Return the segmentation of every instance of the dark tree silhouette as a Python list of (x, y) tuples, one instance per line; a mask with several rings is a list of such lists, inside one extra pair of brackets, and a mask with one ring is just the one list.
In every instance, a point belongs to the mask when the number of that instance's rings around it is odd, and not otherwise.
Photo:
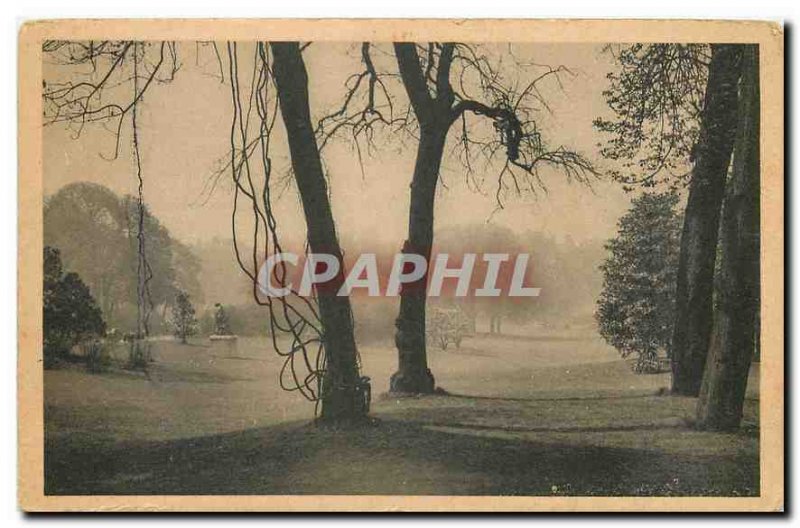
[(598, 301), (596, 317), (601, 335), (625, 357), (636, 356), (635, 372), (655, 372), (658, 367), (658, 353), (668, 349), (674, 320), (675, 277), (679, 251), (680, 219), (675, 210), (679, 197), (674, 193), (645, 193), (633, 200), (630, 210), (619, 220), (617, 236), (606, 244), (609, 255), (601, 266), (603, 274), (603, 288)]
[[(342, 130), (348, 130), (358, 146), (359, 135), (371, 141), (376, 127), (405, 128), (417, 138), (417, 152), (411, 184), (408, 235), (402, 247), (403, 253), (419, 255), (429, 262), (433, 241), (435, 195), (449, 131), (458, 123), (460, 133), (455, 148), (460, 147), (468, 183), (472, 182), (474, 157), (480, 156), (489, 162), (502, 158), (502, 167), (498, 173), (495, 196), (500, 208), (503, 194), (509, 190), (518, 193), (545, 189), (540, 170), (545, 165), (564, 171), (568, 179), (586, 182), (595, 171), (591, 163), (581, 155), (562, 147), (548, 148), (534, 118), (538, 108), (548, 108), (538, 87), (543, 80), (568, 72), (567, 68), (542, 66), (529, 82), (505, 81), (494, 61), (479, 52), (476, 46), (458, 43), (428, 43), (424, 45), (401, 41), (393, 46), (402, 87), (410, 103), (409, 111), (396, 113), (392, 92), (386, 83), (398, 75), (378, 71), (370, 53), (371, 43), (361, 44), (361, 56), (365, 71), (351, 77), (342, 108), (319, 121), (318, 130), (325, 139)], [(425, 337), (427, 273), (415, 283), (403, 285), (395, 339), (400, 365), (391, 378), (391, 391), (429, 394), (434, 390), (434, 376), (428, 368)], [(472, 126), (470, 116), (477, 116), (484, 125), (490, 123), (491, 133), (482, 135), (479, 126)]]
[(738, 45), (712, 45), (712, 54), (698, 141), (693, 152), (694, 165), (685, 214), (677, 281), (676, 302), (676, 318), (671, 347), (673, 373), (672, 388), (675, 393), (695, 396), (699, 394), (713, 323), (713, 310), (714, 274), (719, 228), (719, 219), (737, 126), (737, 96), (742, 47)]
[[(286, 359), (279, 380), (286, 390), (298, 390), (307, 398), (321, 404), (320, 419), (334, 423), (359, 422), (366, 414), (364, 379), (359, 376), (359, 359), (355, 343), (350, 298), (330, 295), (343, 278), (340, 274), (328, 286), (325, 295), (315, 288), (315, 298), (300, 297), (293, 288), (289, 297), (272, 298), (259, 295), (258, 265), (270, 255), (282, 252), (273, 212), (271, 190), (272, 162), (270, 150), (270, 137), (278, 115), (278, 107), (287, 134), (292, 170), (304, 210), (309, 248), (313, 252), (342, 256), (336, 232), (320, 155), (310, 117), (307, 74), (300, 44), (296, 43), (258, 43), (255, 47), (255, 66), (248, 96), (243, 97), (239, 80), (238, 47), (235, 43), (228, 43), (228, 52), (234, 113), (231, 138), (231, 159), (229, 165), (235, 186), (233, 219), (234, 247), (240, 267), (252, 280), (254, 301), (268, 307), (270, 332), (274, 349)], [(241, 196), (250, 207), (253, 229), (252, 254), (246, 257), (241, 250), (237, 238), (238, 202)], [(286, 288), (286, 267), (282, 264), (274, 268), (271, 279)], [(255, 104), (255, 135), (250, 132), (251, 104)], [(288, 334), (291, 340), (288, 347), (277, 337)], [(271, 96), (272, 85), (277, 93)], [(264, 182), (256, 181), (262, 175)]]
[(721, 261), (716, 315), (713, 334), (698, 405), (698, 427), (717, 430), (737, 429), (740, 424), (750, 364), (756, 349), (758, 311), (759, 306), (760, 208), (760, 115), (758, 46), (748, 44), (744, 50), (739, 109), (739, 121), (731, 176), (726, 190), (721, 229)]
[(195, 309), (191, 302), (189, 295), (183, 291), (179, 291), (176, 296), (175, 301), (172, 307), (172, 323), (175, 336), (179, 338), (183, 344), (186, 344), (188, 337), (195, 335), (198, 330), (198, 322), (195, 315)]
[(64, 274), (59, 250), (45, 245), (44, 253), (43, 318), (44, 366), (50, 366), (56, 358), (68, 356), (72, 348), (84, 340), (93, 336), (101, 336), (105, 334), (105, 325), (101, 311), (88, 288), (77, 274), (73, 272)]
[(695, 396), (699, 393), (713, 324), (714, 263), (716, 258), (720, 213), (737, 125), (737, 95), (742, 50), (740, 45), (712, 45), (704, 107), (701, 118), (699, 139), (693, 151), (694, 163), (681, 239), (681, 256), (678, 267), (675, 329), (672, 338), (672, 390), (677, 393)]
[[(287, 133), (293, 169), (304, 210), (308, 233), (308, 243), (312, 252), (332, 254), (342, 262), (342, 254), (337, 237), (319, 152), (310, 116), (308, 97), (308, 78), (299, 43), (270, 43), (274, 61), (273, 70), (282, 117)], [(322, 384), (322, 419), (339, 422), (359, 419), (362, 409), (359, 404), (357, 351), (355, 343), (351, 305), (348, 297), (335, 295), (343, 278), (340, 273), (332, 287), (332, 292), (318, 295), (319, 315), (321, 322), (327, 362)]]
[[(663, 182), (677, 189), (688, 181), (689, 193), (685, 211), (677, 278), (676, 317), (670, 349), (673, 371), (672, 388), (675, 393), (696, 396), (700, 388), (712, 324), (713, 283), (720, 212), (736, 128), (737, 91), (740, 68), (741, 45), (710, 45), (710, 50), (703, 45), (636, 44), (622, 50), (618, 55), (622, 72), (610, 75), (611, 87), (604, 95), (615, 114), (614, 120), (597, 119), (595, 123), (598, 129), (612, 135), (602, 152), (606, 158), (621, 161), (623, 169), (611, 172), (629, 191), (639, 184), (648, 188)], [(693, 164), (692, 170), (681, 170)]]
[[(532, 114), (531, 100), (542, 101), (536, 84), (549, 76), (557, 76), (560, 70), (548, 68), (522, 89), (502, 84), (496, 69), (488, 58), (477, 53), (472, 46), (450, 43), (429, 43), (426, 49), (426, 63), (424, 67), (420, 61), (417, 45), (412, 43), (395, 43), (394, 48), (401, 77), (419, 126), (419, 141), (411, 188), (408, 236), (403, 246), (403, 252), (421, 255), (429, 262), (433, 238), (435, 192), (448, 132), (455, 123), (461, 122), (460, 144), (465, 147), (468, 164), (470, 146), (488, 149), (490, 156), (504, 148), (504, 162), (498, 176), (497, 197), (499, 203), (501, 191), (509, 180), (516, 192), (544, 187), (539, 172), (541, 165), (551, 165), (564, 171), (568, 178), (581, 181), (594, 172), (590, 162), (578, 154), (561, 147), (551, 150), (545, 144)], [(391, 390), (403, 392), (429, 392), (433, 390), (433, 376), (427, 366), (425, 343), (426, 274), (418, 283), (402, 289), (400, 311), (397, 321), (396, 343), (399, 355), (399, 366), (391, 381)], [(467, 115), (474, 115), (491, 121), (496, 135), (491, 141), (477, 142), (471, 138), (467, 122)], [(470, 75), (475, 76), (481, 93), (473, 99), (462, 79)], [(458, 90), (451, 84), (451, 75), (461, 80)]]

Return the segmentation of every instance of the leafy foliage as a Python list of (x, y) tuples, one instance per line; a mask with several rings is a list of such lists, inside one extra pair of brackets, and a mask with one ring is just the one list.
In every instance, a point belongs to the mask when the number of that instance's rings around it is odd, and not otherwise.
[(56, 358), (68, 356), (74, 346), (89, 338), (104, 335), (106, 327), (100, 310), (86, 285), (76, 273), (72, 272), (64, 274), (59, 249), (45, 246), (44, 251), (44, 279), (43, 302), (44, 332), (44, 351), (45, 365), (50, 366)]
[(614, 115), (611, 119), (597, 118), (594, 122), (596, 129), (610, 136), (605, 144), (599, 144), (603, 157), (619, 163), (609, 173), (629, 191), (638, 185), (650, 188), (665, 182), (673, 190), (685, 183), (688, 176), (687, 168), (699, 130), (699, 120), (702, 113), (709, 57), (708, 46), (697, 44), (634, 44), (616, 51), (615, 56), (620, 67), (619, 71), (607, 74), (611, 86), (602, 93)]
[[(139, 212), (136, 199), (129, 196), (120, 197), (104, 186), (86, 182), (78, 182), (64, 187), (46, 200), (44, 212), (44, 232), (45, 244), (60, 248), (65, 265), (80, 274), (99, 304), (108, 323), (113, 327), (135, 328), (135, 309), (137, 297), (137, 271), (138, 253), (137, 228)], [(148, 263), (152, 276), (148, 283), (151, 301), (156, 305), (170, 305), (179, 289), (187, 290), (195, 299), (201, 296), (201, 288), (197, 278), (200, 263), (188, 248), (172, 238), (166, 228), (145, 208), (144, 231), (147, 242)]]
[(609, 255), (600, 268), (603, 274), (603, 289), (598, 301), (596, 317), (601, 335), (625, 357), (635, 354), (637, 358), (635, 371), (649, 371), (656, 367), (656, 360), (659, 351), (668, 350), (674, 321), (675, 291), (680, 241), (681, 220), (675, 209), (678, 199), (675, 193), (646, 193), (633, 200), (631, 209), (618, 221), (618, 235), (606, 244)]
[(183, 291), (178, 291), (172, 310), (172, 321), (174, 328), (174, 335), (181, 339), (181, 343), (186, 343), (188, 337), (197, 333), (198, 329), (198, 322), (195, 316), (195, 309), (191, 303), (189, 295)]

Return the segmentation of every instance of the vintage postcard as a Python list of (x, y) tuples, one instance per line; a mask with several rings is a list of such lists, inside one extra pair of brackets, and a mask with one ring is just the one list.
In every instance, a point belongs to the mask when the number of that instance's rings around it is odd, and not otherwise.
[(758, 21), (443, 20), (170, 20), (37, 20), (21, 27), (19, 62), (19, 502), (25, 511), (778, 511), (784, 509), (783, 27)]

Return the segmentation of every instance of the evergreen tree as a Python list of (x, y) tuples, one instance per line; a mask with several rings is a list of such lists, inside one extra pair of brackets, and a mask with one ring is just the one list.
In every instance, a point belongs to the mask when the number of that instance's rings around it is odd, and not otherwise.
[(196, 335), (198, 328), (198, 322), (195, 316), (195, 309), (191, 303), (189, 295), (183, 291), (179, 291), (176, 297), (175, 303), (172, 309), (172, 323), (174, 327), (174, 335), (180, 339), (183, 344), (187, 343), (187, 338), (192, 335)]
[(86, 285), (78, 275), (72, 272), (64, 274), (59, 249), (46, 246), (44, 250), (43, 324), (44, 355), (45, 365), (50, 367), (56, 358), (68, 356), (72, 348), (79, 343), (91, 337), (104, 335), (106, 328), (101, 311)]
[(674, 323), (675, 287), (680, 243), (681, 221), (675, 210), (679, 198), (673, 193), (646, 193), (633, 200), (631, 209), (618, 221), (618, 235), (606, 244), (609, 255), (601, 267), (603, 275), (603, 289), (599, 298), (596, 316), (601, 334), (607, 342), (619, 350), (623, 357), (636, 356), (635, 370), (640, 373), (656, 370), (658, 352), (669, 348)]

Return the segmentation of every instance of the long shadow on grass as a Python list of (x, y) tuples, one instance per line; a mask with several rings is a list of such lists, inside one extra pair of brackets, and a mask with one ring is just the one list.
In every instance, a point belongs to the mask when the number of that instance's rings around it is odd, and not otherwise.
[(672, 420), (662, 423), (627, 424), (604, 426), (544, 426), (540, 427), (532, 426), (500, 426), (489, 424), (467, 423), (457, 423), (449, 421), (426, 421), (410, 422), (420, 426), (473, 430), (478, 431), (528, 432), (553, 433), (586, 433), (636, 431), (653, 431), (669, 429), (676, 429), (688, 426), (688, 424), (678, 420)]
[(460, 394), (447, 392), (446, 396), (453, 398), (469, 400), (482, 400), (502, 402), (554, 402), (577, 401), (602, 401), (622, 399), (635, 399), (650, 398), (656, 396), (665, 396), (664, 391), (660, 390), (656, 391), (651, 390), (649, 391), (633, 392), (629, 391), (625, 393), (602, 393), (585, 396), (575, 396), (521, 397), (489, 396)]
[(73, 441), (46, 442), (45, 471), (45, 493), (57, 495), (112, 494), (296, 494), (511, 495), (749, 495), (758, 494), (758, 461), (755, 453), (736, 453), (716, 456), (664, 453), (652, 450), (566, 444), (434, 430), (423, 424), (399, 420), (386, 420), (356, 429), (336, 430), (299, 422), (218, 435), (159, 442), (108, 444)]

